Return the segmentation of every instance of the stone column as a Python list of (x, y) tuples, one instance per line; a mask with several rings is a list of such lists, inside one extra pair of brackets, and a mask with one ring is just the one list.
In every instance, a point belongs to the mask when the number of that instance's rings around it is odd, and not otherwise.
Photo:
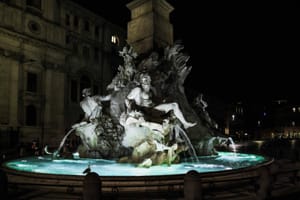
[(127, 6), (131, 11), (131, 20), (128, 24), (128, 35), (127, 41), (129, 45), (131, 45), (138, 54), (141, 54), (149, 52), (156, 48), (163, 48), (169, 45), (173, 45), (173, 27), (170, 22), (169, 15), (173, 8), (171, 5), (164, 0), (136, 0), (132, 2), (127, 4)]
[(41, 116), (41, 120), (44, 120), (42, 126), (43, 131), (42, 136), (43, 143), (45, 142), (49, 145), (59, 144), (60, 140), (64, 136), (65, 130), (64, 124), (66, 115), (65, 114), (65, 105), (64, 103), (66, 98), (64, 94), (65, 88), (65, 75), (61, 72), (50, 69), (46, 69), (44, 73), (45, 95), (45, 99), (42, 106), (42, 111), (43, 116)]
[(11, 61), (9, 65), (6, 67), (10, 66), (11, 73), (10, 80), (10, 87), (8, 95), (9, 102), (9, 122), (10, 126), (15, 127), (19, 126), (18, 117), (19, 107), (18, 109), (19, 98), (18, 100), (19, 90), (19, 69), (20, 71), (19, 63), (15, 61)]

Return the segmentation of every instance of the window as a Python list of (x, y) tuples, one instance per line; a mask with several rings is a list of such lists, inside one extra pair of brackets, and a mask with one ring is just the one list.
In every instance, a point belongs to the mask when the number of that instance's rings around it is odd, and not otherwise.
[(78, 91), (77, 89), (78, 85), (76, 80), (71, 80), (71, 89), (70, 93), (71, 91), (71, 95), (70, 98), (71, 96), (71, 101), (73, 102), (77, 102), (78, 95)]
[(27, 75), (27, 86), (26, 90), (30, 92), (37, 92), (37, 74), (30, 72), (28, 72)]
[(66, 14), (65, 23), (66, 26), (70, 26), (70, 15), (68, 14)]
[(111, 42), (114, 44), (119, 45), (119, 38), (115, 35), (114, 34), (111, 38)]
[(70, 44), (71, 40), (71, 36), (70, 35), (66, 35), (65, 42), (67, 45)]
[(26, 114), (25, 125), (30, 126), (36, 126), (37, 124), (37, 114), (36, 109), (34, 105), (30, 105), (26, 106)]
[(95, 61), (99, 61), (99, 48), (95, 47), (94, 50), (94, 59)]
[(84, 30), (89, 32), (90, 28), (90, 25), (88, 21), (86, 19), (84, 25)]
[(79, 25), (79, 20), (78, 16), (75, 15), (74, 18), (73, 24), (75, 29), (78, 29)]
[(90, 57), (90, 48), (87, 46), (83, 46), (83, 50), (82, 48), (83, 52), (83, 57), (88, 60)]
[(99, 26), (95, 26), (95, 38), (97, 38), (98, 40), (99, 36)]
[(36, 9), (41, 10), (41, 0), (26, 0), (26, 5), (29, 7), (35, 8)]

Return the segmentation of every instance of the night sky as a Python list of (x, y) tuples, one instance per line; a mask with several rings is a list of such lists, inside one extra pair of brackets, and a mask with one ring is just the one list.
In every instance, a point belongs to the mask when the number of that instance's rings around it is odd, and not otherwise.
[[(299, 59), (296, 59), (296, 51), (299, 47), (299, 34), (296, 21), (296, 11), (293, 5), (269, 3), (253, 2), (221, 2), (212, 1), (206, 2), (190, 0), (167, 0), (175, 9), (171, 14), (171, 20), (174, 30), (174, 40), (182, 40), (186, 52), (191, 56), (190, 63), (193, 67), (191, 74), (187, 78), (185, 86), (191, 90), (215, 97), (225, 101), (235, 101), (240, 100), (258, 102), (262, 100), (283, 99), (300, 100), (300, 76), (298, 72), (299, 64)], [(108, 0), (101, 6), (97, 6), (97, 1), (87, 0), (74, 0), (107, 19), (125, 28), (130, 18), (130, 12), (125, 5), (131, 0)]]

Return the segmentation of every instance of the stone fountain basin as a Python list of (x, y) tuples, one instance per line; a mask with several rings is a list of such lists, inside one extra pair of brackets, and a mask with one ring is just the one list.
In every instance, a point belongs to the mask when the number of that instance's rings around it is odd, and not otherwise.
[(30, 157), (13, 160), (3, 163), (2, 168), (7, 174), (9, 183), (21, 188), (34, 188), (38, 190), (49, 190), (57, 192), (78, 193), (82, 193), (84, 174), (82, 173), (89, 163), (92, 171), (99, 174), (102, 184), (102, 193), (116, 193), (120, 194), (133, 193), (156, 193), (183, 192), (184, 184), (184, 177), (187, 172), (194, 170), (199, 172), (203, 186), (216, 183), (230, 185), (237, 184), (236, 178), (250, 179), (254, 179), (259, 176), (258, 169), (264, 167), (270, 166), (273, 160), (257, 155), (236, 153), (220, 152), (218, 156), (199, 157), (199, 163), (188, 162), (188, 160), (178, 164), (155, 166), (148, 168), (139, 168), (132, 164), (120, 164), (113, 161), (109, 161), (98, 159), (53, 160), (49, 157)]

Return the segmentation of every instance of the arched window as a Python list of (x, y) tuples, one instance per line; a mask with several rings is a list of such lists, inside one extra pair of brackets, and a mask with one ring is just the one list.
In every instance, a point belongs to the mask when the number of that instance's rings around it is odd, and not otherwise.
[(26, 106), (26, 114), (25, 125), (30, 126), (36, 126), (37, 124), (37, 113), (36, 109), (34, 105), (30, 105)]

